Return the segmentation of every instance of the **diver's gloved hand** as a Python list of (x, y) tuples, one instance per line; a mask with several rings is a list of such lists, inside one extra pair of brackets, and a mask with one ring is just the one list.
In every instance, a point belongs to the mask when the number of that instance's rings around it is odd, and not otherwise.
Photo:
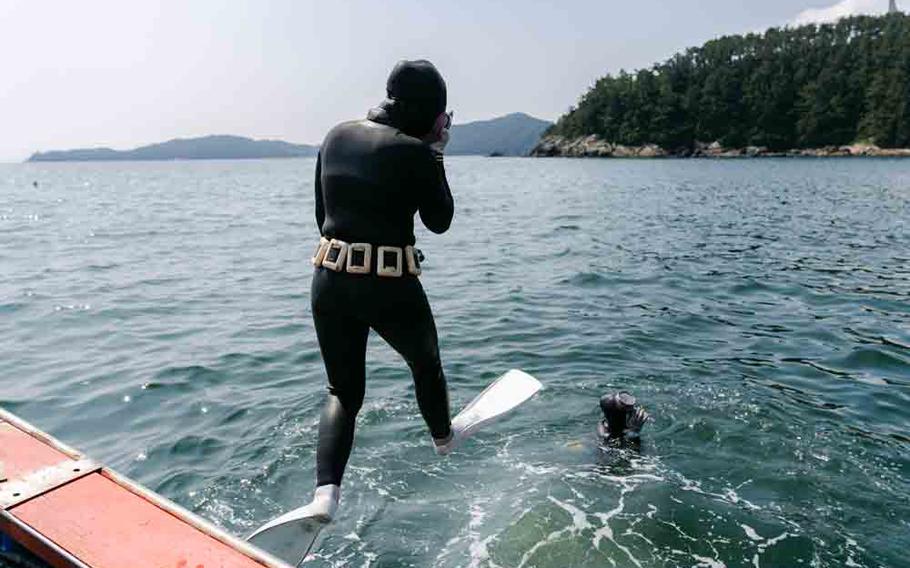
[(438, 154), (443, 154), (445, 148), (449, 141), (450, 137), (449, 131), (452, 124), (453, 112), (446, 113), (442, 112), (437, 118), (431, 131), (425, 140), (433, 151)]
[(623, 435), (627, 438), (638, 438), (644, 425), (650, 418), (647, 412), (641, 407), (637, 406), (633, 412), (626, 417), (626, 428)]
[(434, 142), (430, 144), (430, 148), (437, 154), (443, 154), (446, 146), (448, 143), (450, 138), (449, 129), (444, 129), (440, 134), (439, 138)]

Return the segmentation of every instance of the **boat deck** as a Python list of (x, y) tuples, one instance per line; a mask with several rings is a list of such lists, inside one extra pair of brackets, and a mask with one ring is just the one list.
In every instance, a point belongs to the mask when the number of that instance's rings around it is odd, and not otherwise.
[(250, 545), (164, 498), (88, 458), (10, 413), (0, 410), (0, 531), (54, 568), (288, 568), (287, 564)]

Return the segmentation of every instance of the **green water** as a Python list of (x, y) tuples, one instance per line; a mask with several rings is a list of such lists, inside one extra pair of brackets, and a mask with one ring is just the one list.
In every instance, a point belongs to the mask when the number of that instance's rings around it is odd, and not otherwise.
[[(440, 567), (910, 566), (910, 230), (910, 162), (893, 160), (597, 161), (457, 158), (447, 161), (457, 209), (453, 230), (443, 236), (418, 234), (427, 258), (423, 280), (436, 314), (453, 401), (459, 407), (508, 367), (524, 368), (547, 386), (537, 398), (446, 460), (435, 457), (416, 407), (406, 366), (376, 336), (370, 339), (367, 394), (339, 514), (307, 566)], [(238, 535), (308, 498), (312, 488), (315, 435), (325, 378), (309, 314), (310, 255), (313, 243), (312, 160), (230, 162), (0, 165), (0, 404)], [(653, 415), (640, 451), (599, 449), (594, 434), (600, 394), (621, 388), (633, 391)]]

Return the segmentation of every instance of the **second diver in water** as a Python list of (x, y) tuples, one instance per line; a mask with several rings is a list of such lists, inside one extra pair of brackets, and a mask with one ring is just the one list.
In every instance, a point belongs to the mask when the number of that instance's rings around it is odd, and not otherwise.
[(641, 431), (644, 425), (651, 418), (648, 414), (637, 402), (635, 397), (627, 392), (603, 395), (600, 400), (600, 407), (604, 417), (598, 424), (598, 435), (605, 442), (613, 441), (618, 442), (637, 442), (640, 438)]

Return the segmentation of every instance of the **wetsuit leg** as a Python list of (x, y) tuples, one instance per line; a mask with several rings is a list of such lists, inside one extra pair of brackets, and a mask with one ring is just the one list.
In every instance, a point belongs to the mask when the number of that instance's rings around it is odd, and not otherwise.
[(430, 306), (420, 282), (416, 279), (407, 278), (397, 281), (394, 292), (385, 295), (387, 300), (382, 311), (375, 315), (370, 324), (406, 361), (412, 373), (419, 409), (434, 438), (441, 439), (448, 437), (451, 431), (447, 386), (440, 359), (436, 326)]
[(365, 387), (365, 357), (369, 328), (366, 322), (359, 319), (349, 312), (344, 296), (343, 283), (338, 282), (330, 283), (330, 279), (339, 276), (318, 269), (314, 275), (312, 289), (312, 310), (317, 334), (328, 378), (329, 392), (320, 420), (317, 450), (317, 486), (330, 485), (340, 485), (353, 443), (356, 417), (363, 402)]

